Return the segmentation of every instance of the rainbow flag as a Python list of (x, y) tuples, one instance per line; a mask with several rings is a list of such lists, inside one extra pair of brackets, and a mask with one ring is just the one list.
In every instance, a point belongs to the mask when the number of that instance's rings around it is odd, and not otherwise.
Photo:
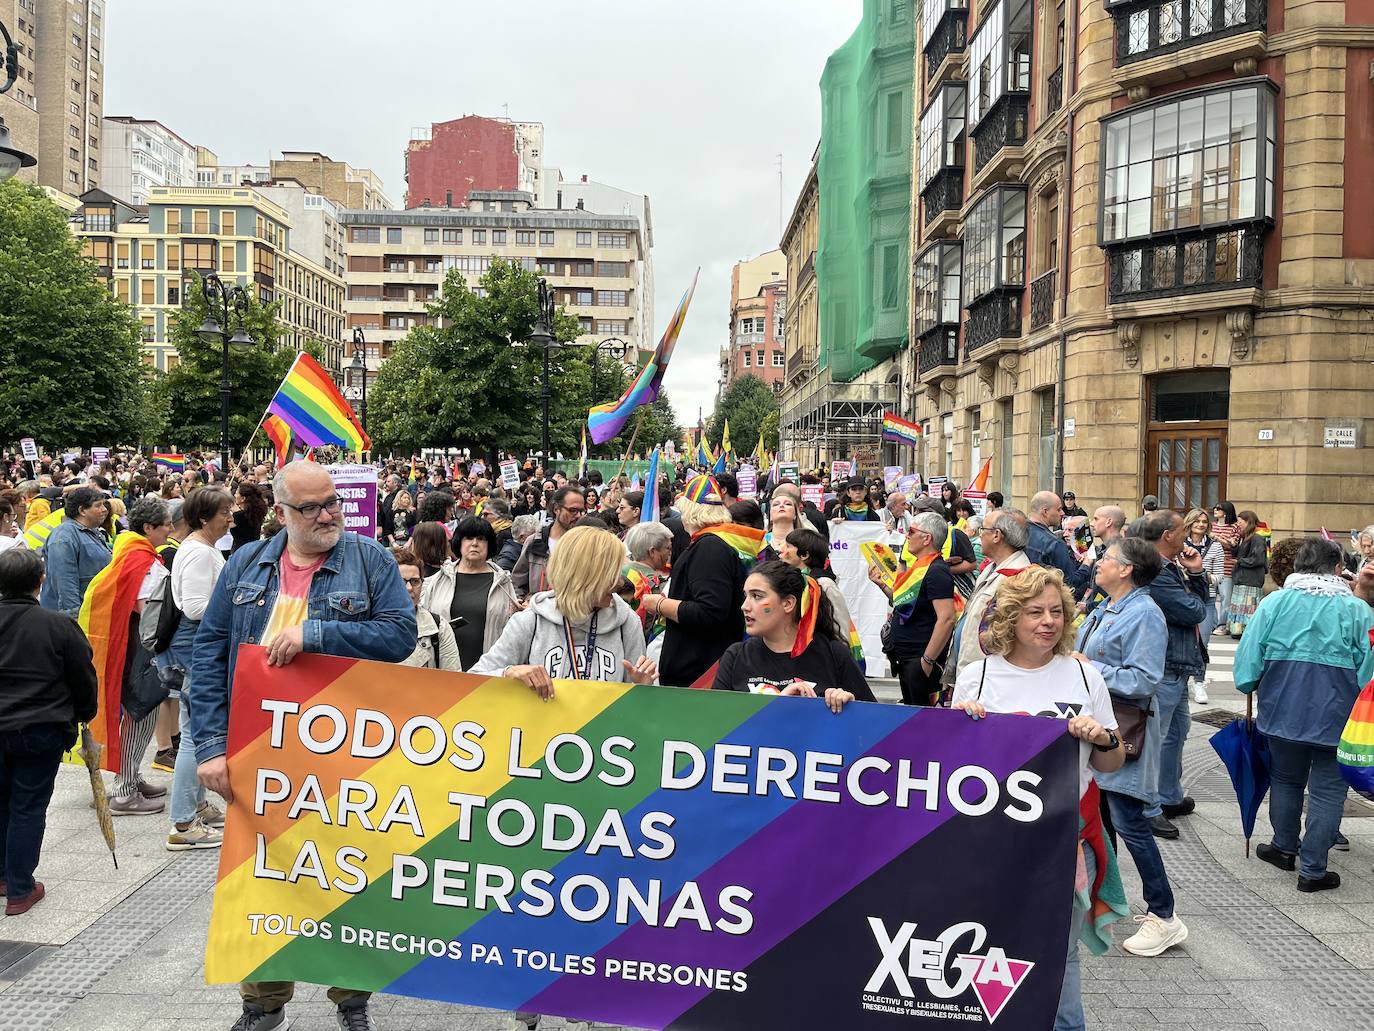
[(1261, 521), (1257, 525), (1255, 534), (1264, 540), (1266, 549), (1266, 556), (1270, 555), (1272, 551), (1272, 531), (1265, 522)]
[(178, 472), (184, 471), (185, 459), (184, 454), (153, 452), (151, 457), (156, 467)]
[(765, 545), (765, 531), (738, 524), (726, 523), (707, 527), (692, 535), (692, 543), (707, 535), (718, 537), (730, 546), (737, 554), (746, 567), (753, 566)]
[(1374, 680), (1358, 696), (1337, 747), (1338, 764), (1347, 783), (1358, 793), (1374, 802)]
[(298, 354), (268, 407), (269, 412), (280, 417), (303, 442), (312, 448), (332, 444), (357, 452), (370, 450), (371, 442), (354, 413), (326, 371), (307, 352)]
[(281, 469), (291, 458), (292, 430), (279, 416), (269, 414), (262, 424), (264, 432), (272, 443), (276, 453), (276, 468)]
[(881, 440), (914, 445), (918, 444), (922, 436), (922, 431), (919, 425), (903, 419), (888, 411), (883, 417)]
[(102, 765), (106, 771), (119, 772), (122, 755), (120, 728), (121, 700), (131, 618), (135, 610), (139, 590), (149, 569), (159, 558), (155, 547), (142, 534), (126, 531), (116, 537), (111, 562), (95, 576), (87, 588), (78, 617), (79, 624), (90, 642), (98, 683), (98, 705), (96, 717), (90, 723), (94, 738), (103, 746)]
[(664, 376), (683, 325), (701, 272), (699, 268), (690, 287), (684, 295), (650, 360), (618, 401), (609, 404), (596, 406), (590, 409), (588, 419), (593, 443), (604, 444), (618, 435), (635, 409), (652, 402), (659, 396)]
[(651, 522), (658, 521), (660, 517), (659, 492), (659, 475), (658, 471), (661, 448), (655, 446), (646, 476), (644, 486), (644, 498), (641, 510), (640, 519), (644, 522)]

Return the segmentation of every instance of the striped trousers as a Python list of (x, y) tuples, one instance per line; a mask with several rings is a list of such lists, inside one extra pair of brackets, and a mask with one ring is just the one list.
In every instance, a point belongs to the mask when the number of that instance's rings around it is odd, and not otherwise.
[(131, 798), (138, 790), (139, 768), (155, 733), (159, 708), (155, 708), (140, 721), (133, 721), (126, 711), (121, 711), (120, 731), (122, 755), (121, 768), (115, 779), (114, 796), (121, 799)]

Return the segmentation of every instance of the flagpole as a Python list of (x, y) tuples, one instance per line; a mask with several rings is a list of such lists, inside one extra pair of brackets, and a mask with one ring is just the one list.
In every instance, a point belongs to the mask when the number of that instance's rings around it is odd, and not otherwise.
[(644, 419), (646, 408), (642, 407), (637, 419), (629, 442), (626, 448), (618, 471), (613, 479), (616, 480), (623, 474), (635, 444), (636, 440)]

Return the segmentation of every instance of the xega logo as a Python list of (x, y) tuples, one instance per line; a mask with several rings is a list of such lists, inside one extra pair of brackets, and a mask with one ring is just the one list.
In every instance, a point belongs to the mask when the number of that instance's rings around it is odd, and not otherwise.
[(934, 939), (916, 938), (917, 923), (905, 921), (895, 934), (890, 934), (883, 920), (869, 916), (868, 922), (879, 947), (881, 959), (865, 987), (865, 992), (880, 993), (890, 980), (896, 991), (906, 998), (915, 998), (912, 980), (921, 981), (932, 997), (943, 1000), (953, 999), (972, 988), (990, 1023), (994, 1022), (1034, 966), (1033, 962), (1009, 958), (1001, 947), (984, 947), (987, 937), (985, 926), (975, 922), (963, 922), (950, 927)]

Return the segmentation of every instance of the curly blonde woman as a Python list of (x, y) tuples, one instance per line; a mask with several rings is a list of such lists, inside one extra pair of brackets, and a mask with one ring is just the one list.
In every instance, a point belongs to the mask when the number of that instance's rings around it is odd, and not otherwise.
[[(1126, 758), (1116, 731), (1116, 721), (1104, 679), (1093, 665), (1072, 654), (1074, 600), (1059, 571), (1033, 566), (1006, 579), (998, 591), (988, 627), (980, 637), (988, 659), (968, 664), (957, 678), (953, 706), (980, 720), (988, 711), (1065, 719), (1068, 733), (1081, 742), (1079, 771), (1081, 831), (1078, 853), (1075, 902), (1071, 920), (1068, 954), (1055, 1029), (1085, 1028), (1077, 944), (1091, 899), (1107, 881), (1108, 864), (1115, 863), (1102, 835), (1097, 791), (1090, 770), (1116, 771)], [(1105, 948), (1104, 923), (1100, 918), (1087, 934), (1090, 946)], [(1127, 912), (1125, 897), (1104, 899), (1119, 916)]]

